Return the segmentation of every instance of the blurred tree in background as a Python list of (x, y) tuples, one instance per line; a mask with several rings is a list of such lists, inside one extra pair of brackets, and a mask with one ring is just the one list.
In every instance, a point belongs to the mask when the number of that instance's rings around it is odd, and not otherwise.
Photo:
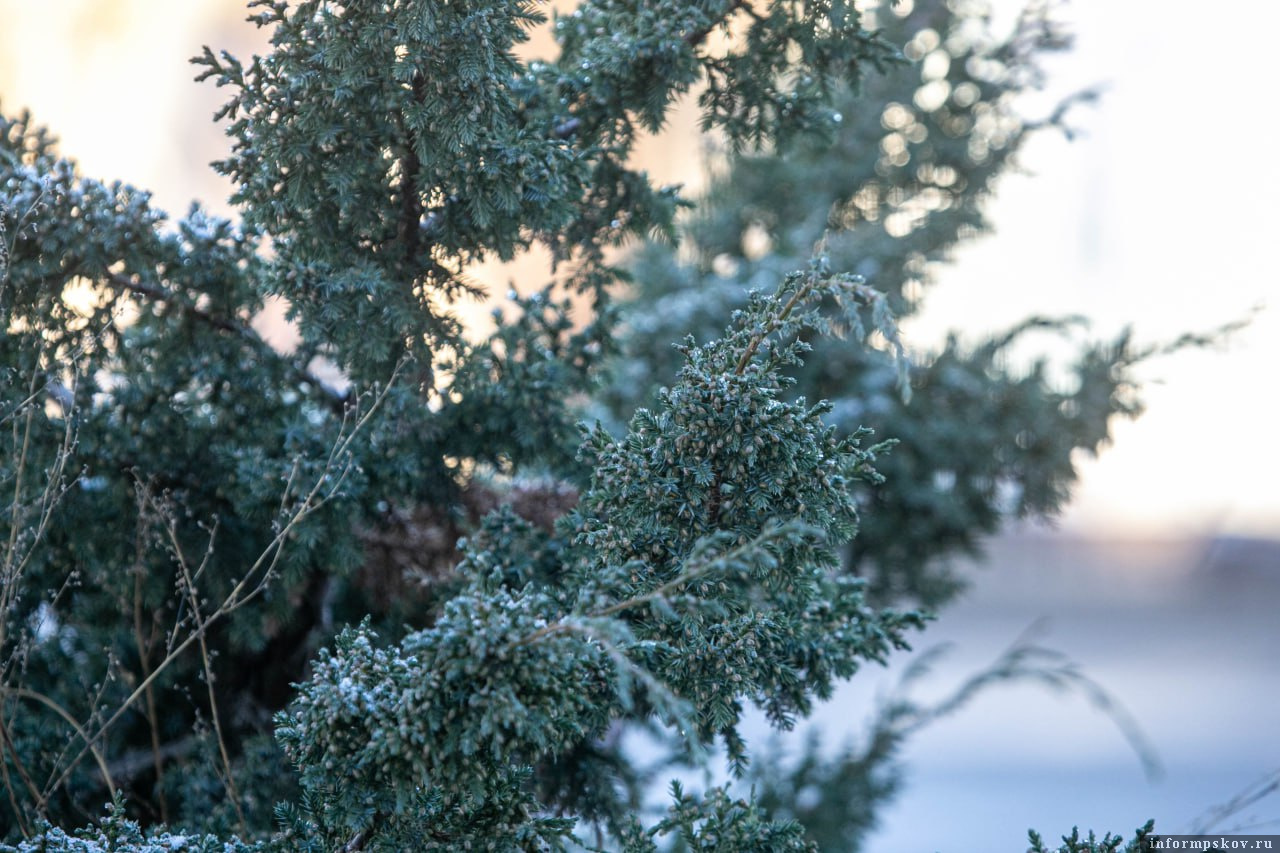
[[(247, 61), (205, 50), (200, 73), (231, 93), (222, 113), (234, 148), (217, 169), (234, 180), (241, 221), (225, 222), (196, 209), (172, 222), (137, 188), (85, 178), (26, 113), (0, 120), (0, 423), (4, 428), (0, 533), (0, 826), (19, 849), (544, 849), (855, 850), (896, 785), (895, 748), (931, 712), (905, 705), (887, 711), (867, 744), (830, 752), (813, 742), (799, 764), (752, 753), (738, 726), (748, 704), (785, 730), (866, 662), (881, 662), (959, 588), (947, 564), (1009, 518), (1057, 511), (1073, 482), (1072, 452), (1104, 443), (1112, 417), (1138, 412), (1127, 340), (1082, 347), (1069, 388), (1051, 382), (1046, 365), (1015, 372), (1002, 356), (1026, 332), (1067, 326), (1037, 317), (1000, 337), (906, 361), (894, 318), (914, 311), (952, 246), (983, 231), (982, 202), (1032, 132), (1062, 124), (1066, 106), (1038, 122), (1020, 117), (1014, 99), (1041, 82), (1040, 58), (1068, 41), (1038, 5), (1000, 34), (978, 4), (924, 1), (860, 13), (851, 3), (590, 1), (550, 21), (559, 55), (525, 62), (512, 52), (544, 19), (533, 2), (256, 2), (252, 20), (272, 32), (272, 51)], [(691, 92), (716, 143), (711, 190), (694, 204), (630, 163), (639, 135), (661, 130), (676, 100)], [(509, 296), (489, 337), (469, 338), (450, 309), (476, 289), (466, 270), (485, 258), (509, 259), (536, 245), (551, 253), (549, 279)], [(717, 748), (756, 792), (674, 790), (666, 811), (648, 812), (645, 797), (673, 766), (714, 762)], [(287, 352), (270, 347), (249, 322), (273, 296), (285, 299), (301, 341)], [(639, 731), (665, 746), (669, 760), (641, 767), (626, 742)], [(1026, 656), (1001, 665), (1014, 678)]]
[[(912, 61), (869, 79), (836, 102), (844, 124), (831, 144), (807, 143), (783, 158), (771, 153), (736, 154), (721, 164), (707, 197), (692, 215), (677, 246), (649, 244), (635, 263), (616, 380), (603, 397), (612, 411), (624, 414), (674, 377), (679, 358), (668, 343), (687, 334), (711, 337), (750, 290), (800, 263), (824, 232), (833, 265), (856, 272), (886, 294), (897, 317), (913, 314), (953, 247), (988, 230), (981, 206), (1032, 133), (1061, 127), (1068, 107), (1092, 93), (1067, 98), (1052, 115), (1031, 122), (1018, 114), (1017, 96), (1043, 83), (1042, 58), (1069, 45), (1069, 39), (1040, 6), (1026, 10), (1011, 33), (994, 33), (981, 4), (916, 3), (906, 14), (881, 14), (879, 31)], [(939, 606), (959, 591), (947, 558), (975, 552), (979, 539), (1009, 518), (1051, 514), (1063, 505), (1074, 479), (1073, 451), (1096, 452), (1106, 440), (1110, 418), (1140, 411), (1129, 369), (1138, 356), (1124, 339), (1081, 346), (1068, 383), (1052, 382), (1045, 362), (1019, 371), (1004, 356), (1010, 347), (1035, 330), (1066, 334), (1080, 321), (1034, 317), (998, 336), (963, 346), (956, 335), (939, 352), (917, 358), (910, 369), (910, 394), (900, 395), (892, 346), (851, 347), (835, 339), (814, 340), (815, 353), (796, 374), (797, 392), (834, 403), (831, 422), (846, 433), (864, 426), (898, 443), (878, 465), (886, 482), (860, 491), (863, 526), (848, 550), (848, 569), (869, 579), (869, 592), (879, 600)]]

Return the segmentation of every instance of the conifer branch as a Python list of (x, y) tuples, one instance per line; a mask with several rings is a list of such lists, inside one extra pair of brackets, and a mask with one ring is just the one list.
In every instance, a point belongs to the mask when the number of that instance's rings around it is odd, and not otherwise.
[[(276, 573), (277, 566), (284, 552), (284, 545), (302, 522), (336, 497), (352, 471), (351, 445), (382, 405), (406, 363), (400, 362), (388, 381), (374, 396), (370, 408), (332, 445), (326, 464), (303, 499), (294, 505), (272, 539), (211, 614), (182, 640), (171, 647), (165, 657), (111, 714), (97, 726), (92, 740), (85, 734), (85, 746), (65, 767), (49, 787), (50, 791), (59, 789), (90, 750), (95, 750), (95, 758), (100, 758), (93, 746), (145, 693), (162, 673), (194, 644), (202, 642), (213, 625), (261, 596)], [(281, 507), (284, 514), (297, 472), (296, 465), (281, 495)], [(99, 760), (105, 778), (110, 780), (105, 760)]]
[[(191, 619), (195, 625), (210, 714), (222, 766), (224, 788), (236, 814), (240, 832), (247, 835), (248, 829), (238, 788), (235, 781), (226, 739), (223, 729), (215, 687), (215, 678), (207, 642), (207, 620), (202, 614), (196, 579), (203, 573), (214, 554), (217, 526), (217, 520), (208, 532), (208, 540), (201, 563), (193, 574), (180, 540), (176, 522), (172, 513), (166, 513), (164, 528), (171, 552), (180, 569), (181, 583), (191, 610)], [(148, 697), (152, 693), (148, 687)]]
[[(151, 637), (144, 638), (142, 623), (143, 604), (142, 594), (145, 569), (142, 563), (142, 555), (140, 545), (137, 560), (132, 568), (134, 576), (133, 601), (133, 621), (134, 639), (140, 671), (145, 680), (150, 674), (150, 664), (155, 638), (155, 626), (153, 622)], [(160, 720), (153, 686), (148, 686), (145, 696), (145, 712), (150, 734), (152, 767), (159, 791), (158, 804), (162, 822), (168, 823), (168, 798), (164, 791), (164, 766), (160, 730)], [(139, 511), (139, 529), (143, 524), (143, 513)], [(135, 535), (140, 542), (143, 534), (140, 528)]]
[(112, 780), (126, 787), (134, 780), (146, 772), (155, 772), (157, 763), (161, 766), (175, 759), (185, 758), (195, 752), (200, 744), (200, 738), (193, 734), (188, 735), (147, 748), (141, 748), (125, 752), (109, 761), (108, 767)]
[[(3, 738), (4, 750), (26, 788), (36, 805), (37, 814), (43, 816), (47, 801), (35, 784), (11, 736), (7, 722), (4, 718), (3, 709), (0, 709), (0, 734)], [(23, 836), (29, 837), (30, 831), (26, 824), (22, 810), (18, 805), (9, 775), (8, 765), (7, 761), (0, 761), (0, 770), (3, 770), (3, 776), (12, 809), (20, 823)]]
[(753, 9), (751, 0), (732, 0), (727, 9), (720, 15), (718, 19), (699, 29), (692, 31), (686, 35), (685, 42), (692, 47), (697, 47), (705, 40), (716, 27), (726, 22), (738, 11), (744, 10), (758, 22), (764, 20), (760, 14)]
[[(597, 847), (806, 850), (859, 844), (858, 830), (820, 839), (821, 828), (769, 820), (800, 801), (675, 793), (670, 815), (646, 826), (629, 815), (652, 777), (602, 737), (643, 726), (700, 763), (718, 740), (737, 774), (749, 755), (739, 729), (748, 702), (785, 729), (866, 663), (883, 660), (923, 620), (893, 605), (937, 589), (925, 568), (1000, 525), (989, 483), (1015, 482), (1033, 513), (1057, 508), (1073, 477), (1069, 452), (1098, 441), (1130, 392), (1128, 341), (1089, 353), (1074, 397), (999, 370), (992, 347), (945, 355), (916, 373), (926, 404), (909, 409), (891, 387), (891, 347), (906, 378), (890, 303), (913, 309), (917, 284), (967, 231), (983, 228), (980, 204), (1029, 132), (1068, 116), (1027, 124), (1008, 105), (1037, 78), (1035, 57), (1060, 39), (1033, 11), (1008, 38), (946, 0), (918, 0), (912, 14), (880, 16), (874, 33), (851, 0), (580, 1), (554, 24), (559, 58), (527, 62), (518, 48), (541, 18), (533, 0), (476, 3), (249, 0), (272, 46), (246, 62), (205, 49), (201, 76), (234, 91), (224, 110), (232, 153), (215, 167), (234, 182), (241, 227), (195, 213), (169, 234), (144, 192), (79, 177), (26, 116), (0, 122), (0, 242), (0, 303), (19, 312), (0, 348), (0, 413), (7, 438), (0, 527), (0, 685), (36, 690), (76, 715), (78, 738), (34, 700), (0, 691), (0, 840), (33, 849), (187, 849), (560, 849), (594, 821)], [(472, 261), (508, 257), (545, 242), (559, 286), (595, 297), (589, 335), (563, 310), (526, 302), (484, 345), (468, 345), (454, 310)], [(758, 156), (726, 158), (724, 179), (684, 230), (676, 215), (686, 201), (628, 164), (642, 131), (660, 133), (675, 101), (699, 85), (702, 126)], [(640, 369), (600, 396), (589, 382), (615, 331), (608, 250), (628, 236), (661, 233), (681, 247), (630, 266), (639, 298), (629, 333), (654, 336)], [(556, 478), (588, 483), (552, 529), (519, 510), (471, 506), (489, 465), (519, 478), (537, 466)], [(441, 391), (430, 407), (410, 393), (339, 394), (312, 375), (318, 355), (361, 383), (428, 346), (420, 387)], [(383, 571), (356, 519), (403, 512), (406, 519), (443, 519), (433, 543)], [(251, 325), (264, 292), (283, 292), (305, 341), (280, 354)], [(475, 525), (449, 578), (409, 601), (404, 580), (365, 596), (382, 576), (444, 556)], [(624, 439), (600, 426), (572, 456), (573, 408), (587, 395), (631, 424)], [(850, 227), (830, 252), (835, 268), (865, 270), (878, 289), (791, 255), (826, 224)], [(293, 764), (302, 797), (267, 815), (289, 766), (257, 748), (262, 714), (279, 709), (275, 738)], [(931, 714), (955, 711), (990, 682), (977, 680), (941, 706), (904, 711), (891, 735), (909, 736)], [(903, 466), (860, 445), (863, 426), (916, 443)], [(177, 837), (151, 824), (177, 817), (263, 839)], [(743, 244), (744, 211), (780, 237), (760, 259)], [(100, 823), (78, 831), (104, 785), (125, 784)], [(85, 457), (67, 512), (54, 514), (74, 452)], [(946, 58), (944, 105), (917, 96)], [(894, 62), (912, 41), (930, 52), (929, 71)], [(668, 371), (672, 340), (710, 340)], [(1012, 656), (1001, 674), (1024, 679), (1044, 659)], [(191, 732), (210, 711), (219, 755), (198, 765), (213, 743)], [(1073, 670), (1048, 659), (1048, 683), (1081, 686)], [(744, 292), (778, 270), (795, 269), (772, 294)], [(865, 557), (884, 580), (864, 587), (849, 565)], [(873, 783), (882, 755), (871, 754), (852, 783)], [(369, 617), (325, 651), (333, 624)], [(793, 140), (830, 134), (836, 146), (795, 146)], [(143, 308), (131, 331), (110, 311)], [(653, 411), (619, 402), (652, 391)], [(222, 786), (216, 815), (195, 813)], [(88, 310), (67, 296), (87, 282)], [(846, 329), (868, 344), (832, 343)], [(68, 362), (82, 381), (66, 394)], [(716, 259), (711, 277), (692, 258)]]
[(648, 591), (604, 607), (591, 613), (568, 617), (539, 629), (507, 645), (508, 649), (531, 644), (542, 638), (560, 633), (581, 630), (578, 620), (605, 619), (665, 599), (668, 595), (717, 571), (741, 562), (744, 558), (757, 553), (767, 544), (789, 533), (808, 532), (811, 528), (797, 520), (774, 523), (754, 537), (716, 555), (704, 558), (699, 553), (690, 557), (697, 563)]
[[(109, 790), (114, 790), (115, 786), (106, 759), (96, 743), (101, 737), (101, 731), (91, 737), (86, 731), (66, 709), (53, 699), (42, 692), (21, 687), (0, 685), (0, 697), (11, 696), (38, 703), (49, 709), (70, 726), (83, 743), (82, 757), (87, 753), (92, 755)], [(48, 801), (48, 794), (41, 794), (37, 802), (39, 811), (43, 811)], [(47, 788), (50, 792), (58, 788), (58, 783)]]
[(268, 345), (247, 325), (211, 312), (179, 299), (176, 295), (161, 288), (140, 282), (118, 273), (109, 273), (105, 278), (106, 282), (117, 289), (129, 292), (156, 302), (160, 302), (178, 309), (184, 314), (214, 328), (228, 332), (265, 347)]
[[(402, 112), (397, 116), (405, 137), (404, 152), (400, 159), (400, 238), (403, 243), (406, 263), (412, 266), (416, 264), (419, 253), (423, 227), (423, 212), (419, 186), (421, 175), (421, 163), (418, 153), (419, 139)], [(411, 96), (415, 105), (420, 105), (425, 97), (425, 80), (421, 72), (415, 70), (411, 83)]]
[(238, 337), (250, 345), (255, 351), (273, 361), (286, 365), (298, 380), (323, 398), (329, 407), (340, 414), (349, 399), (347, 395), (336, 390), (303, 366), (277, 351), (248, 324), (208, 311), (179, 298), (175, 294), (158, 287), (140, 282), (118, 273), (111, 273), (106, 276), (106, 282), (115, 288), (168, 305), (205, 324)]
[(816, 273), (811, 272), (806, 276), (805, 280), (779, 312), (768, 320), (767, 324), (756, 334), (752, 337), (743, 352), (734, 370), (734, 374), (741, 377), (761, 344), (769, 335), (783, 327), (795, 308), (809, 297), (812, 293), (816, 284)]

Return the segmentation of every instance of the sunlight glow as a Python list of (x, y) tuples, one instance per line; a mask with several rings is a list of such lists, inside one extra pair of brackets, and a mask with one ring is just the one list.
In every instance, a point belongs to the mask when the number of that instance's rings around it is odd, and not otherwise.
[[(1213, 65), (1185, 62), (1185, 46), (1202, 41), (1202, 15), (1160, 15), (1161, 37), (1148, 37), (1155, 6), (1078, 3), (1066, 12), (1080, 34), (1076, 49), (1049, 68), (1053, 88), (1042, 101), (1025, 105), (1028, 116), (1046, 115), (1061, 94), (1110, 80), (1113, 84), (1098, 108), (1071, 114), (1084, 135), (1071, 144), (1047, 136), (1028, 147), (1023, 161), (1033, 177), (1011, 176), (1001, 183), (988, 211), (996, 234), (962, 249), (923, 296), (926, 313), (907, 324), (908, 340), (917, 347), (937, 346), (948, 329), (1002, 330), (1028, 314), (1081, 314), (1092, 318), (1096, 335), (1110, 335), (1132, 322), (1140, 341), (1157, 342), (1242, 317), (1274, 288), (1275, 199), (1280, 197), (1280, 165), (1260, 153), (1266, 140), (1244, 137), (1197, 110), (1212, 104), (1213, 116), (1256, 115), (1259, 104), (1250, 84), (1271, 78), (1273, 60), (1262, 51), (1216, 53)], [(194, 83), (187, 60), (207, 42), (245, 55), (262, 49), (264, 35), (245, 23), (242, 0), (113, 0), (0, 1), (0, 95), (8, 112), (27, 106), (62, 139), (62, 151), (79, 159), (83, 173), (154, 189), (158, 206), (181, 214), (194, 196), (224, 215), (229, 187), (206, 165), (226, 152), (226, 141), (209, 120), (225, 93)], [(1280, 417), (1271, 398), (1280, 357), (1280, 322), (1268, 311), (1221, 352), (1186, 353), (1149, 364), (1148, 411), (1135, 423), (1120, 425), (1102, 458), (1080, 460), (1084, 478), (1063, 524), (1091, 530), (1272, 533), (1280, 531)], [(645, 142), (641, 162), (664, 181), (698, 182), (702, 165), (694, 112), (684, 109), (665, 137)], [(972, 102), (977, 92), (949, 88), (939, 34), (927, 30), (906, 47), (908, 56), (923, 63), (917, 102)], [(845, 222), (885, 218), (890, 233), (907, 233), (914, 212), (865, 193), (841, 211)], [(904, 164), (913, 123), (907, 106), (886, 109), (880, 155), (886, 164)], [(1280, 29), (1280, 6), (1253, 3), (1247, 21), (1255, 33)], [(482, 267), (476, 273), (496, 293), (505, 289), (508, 268)], [(467, 305), (460, 312), (479, 321), (488, 309)], [(1015, 128), (993, 128), (996, 145)], [(920, 176), (946, 187), (954, 176)], [(1013, 2), (999, 2), (996, 14), (1010, 16)], [(906, 15), (912, 3), (900, 2), (891, 12)]]

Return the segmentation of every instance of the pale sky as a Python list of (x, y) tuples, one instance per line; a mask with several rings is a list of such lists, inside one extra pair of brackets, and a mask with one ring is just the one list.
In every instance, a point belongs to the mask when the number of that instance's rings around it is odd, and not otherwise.
[[(1082, 136), (1071, 143), (1047, 139), (1029, 150), (1024, 164), (1036, 174), (1007, 178), (990, 208), (997, 233), (962, 251), (926, 299), (926, 313), (907, 328), (909, 341), (926, 348), (950, 326), (974, 331), (1006, 327), (1030, 313), (1084, 314), (1102, 334), (1133, 324), (1140, 342), (1157, 342), (1243, 317), (1256, 305), (1271, 305), (1223, 351), (1182, 354), (1149, 365), (1148, 412), (1136, 423), (1119, 425), (1114, 446), (1083, 466), (1084, 477), (1063, 526), (1104, 535), (1167, 536), (1222, 532), (1280, 536), (1280, 453), (1275, 371), (1280, 365), (1280, 307), (1271, 295), (1280, 281), (1273, 262), (1280, 180), (1269, 91), (1275, 61), (1261, 34), (1280, 32), (1280, 3), (1251, 0), (1218, 7), (1137, 0), (1122, 3), (1082, 0), (1063, 9), (1079, 35), (1077, 51), (1054, 64), (1056, 93), (1101, 82), (1110, 86), (1100, 106), (1075, 113)], [(8, 113), (26, 105), (62, 139), (62, 151), (80, 160), (84, 173), (153, 189), (159, 206), (180, 214), (194, 197), (224, 214), (227, 187), (206, 166), (226, 148), (222, 135), (208, 121), (224, 95), (209, 84), (195, 85), (187, 60), (206, 43), (243, 55), (262, 48), (239, 0), (0, 0), (0, 107)], [(686, 158), (665, 156), (652, 161), (664, 180), (690, 177), (678, 171)]]
[(1190, 330), (1205, 330), (1246, 315), (1259, 304), (1266, 310), (1222, 352), (1193, 352), (1156, 361), (1149, 366), (1148, 413), (1116, 430), (1115, 446), (1088, 465), (1065, 524), (1114, 532), (1280, 534), (1280, 457), (1276, 370), (1280, 365), (1279, 275), (1275, 266), (1276, 199), (1280, 197), (1280, 162), (1275, 157), (1272, 81), (1276, 61), (1254, 35), (1280, 28), (1280, 4), (1258, 0), (1221, 5), (1091, 1), (1064, 6), (1078, 33), (1077, 50), (1054, 66), (1063, 92), (1101, 82), (1109, 88), (1098, 108), (1078, 111), (1075, 123), (1084, 135), (1071, 143), (1048, 139), (1025, 158), (1035, 177), (1006, 180), (992, 206), (996, 235), (961, 253), (927, 303), (930, 322), (971, 326), (973, 315), (1001, 314), (997, 326), (1032, 312), (1081, 313), (1102, 332), (1132, 324), (1141, 341), (1160, 342)]

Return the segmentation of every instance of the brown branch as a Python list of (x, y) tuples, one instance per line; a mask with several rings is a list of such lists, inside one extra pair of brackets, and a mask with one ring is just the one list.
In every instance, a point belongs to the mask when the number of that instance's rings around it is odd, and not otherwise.
[(709, 36), (714, 29), (738, 11), (744, 10), (758, 22), (763, 21), (763, 17), (753, 9), (750, 0), (734, 0), (715, 22), (692, 32), (685, 36), (685, 42), (691, 47), (696, 47)]
[[(289, 508), (288, 499), (294, 492), (299, 466), (295, 465), (282, 492), (280, 514), (286, 519), (273, 538), (218, 606), (180, 642), (168, 649), (166, 655), (120, 704), (111, 715), (97, 724), (96, 732), (91, 739), (77, 723), (58, 706), (53, 705), (81, 736), (86, 743), (48, 787), (51, 792), (62, 786), (78, 764), (90, 753), (94, 755), (104, 776), (110, 782), (110, 770), (93, 743), (105, 737), (106, 732), (121, 719), (163, 672), (190, 647), (203, 639), (210, 627), (262, 595), (268, 584), (276, 575), (285, 544), (304, 520), (336, 497), (355, 466), (349, 448), (384, 402), (404, 366), (401, 361), (385, 385), (374, 395), (369, 409), (358, 417), (352, 412), (345, 412), (340, 438), (332, 447), (324, 468), (300, 502)], [(0, 699), (7, 692), (53, 704), (47, 698), (30, 691), (7, 689), (0, 684)], [(355, 423), (348, 428), (348, 418), (355, 418)]]
[(708, 528), (714, 530), (718, 525), (720, 520), (721, 506), (721, 502), (720, 497), (723, 484), (723, 473), (717, 468), (715, 475), (714, 480), (711, 486), (710, 495), (708, 506)]
[(734, 371), (735, 376), (743, 375), (752, 358), (765, 338), (781, 327), (797, 305), (809, 296), (814, 286), (814, 278), (811, 274), (806, 280), (804, 284), (799, 287), (778, 315), (770, 321), (768, 325), (752, 338), (739, 360)]
[(118, 273), (110, 273), (105, 278), (106, 283), (115, 288), (174, 307), (191, 317), (216, 329), (230, 333), (240, 338), (261, 354), (285, 364), (298, 380), (309, 385), (328, 405), (336, 413), (341, 414), (348, 401), (347, 395), (338, 391), (304, 367), (278, 352), (249, 325), (244, 322), (213, 313), (180, 299), (173, 293), (156, 286), (140, 282)]
[[(161, 751), (159, 714), (153, 685), (149, 683), (145, 694), (146, 716), (150, 733), (154, 773), (156, 777), (156, 788), (161, 819), (162, 823), (168, 823), (168, 804), (164, 789), (164, 775)], [(150, 674), (150, 662), (153, 643), (144, 640), (142, 625), (142, 580), (144, 572), (140, 553), (134, 567), (134, 588), (133, 601), (135, 642), (139, 659), (139, 664), (143, 679), (148, 681)], [(143, 515), (139, 513), (139, 526), (141, 526)]]
[(372, 832), (372, 828), (366, 828), (355, 835), (340, 849), (340, 853), (357, 853), (357, 851), (363, 851)]
[(235, 811), (241, 833), (247, 835), (248, 828), (241, 802), (241, 797), (235, 781), (228, 748), (221, 722), (215, 687), (215, 677), (207, 644), (208, 620), (202, 613), (200, 597), (196, 587), (196, 580), (204, 571), (213, 556), (217, 527), (209, 531), (208, 543), (202, 560), (193, 575), (181, 544), (175, 520), (170, 515), (166, 520), (165, 530), (173, 553), (181, 571), (181, 583), (185, 588), (199, 638), (198, 642), (212, 721), (224, 774), (224, 786)]
[(581, 119), (576, 117), (572, 117), (556, 125), (553, 129), (553, 134), (557, 139), (566, 140), (571, 138), (577, 134), (582, 125)]
[[(27, 770), (13, 741), (2, 715), (0, 715), (0, 734), (3, 738), (5, 750), (9, 753), (10, 758), (20, 778), (35, 801), (37, 813), (43, 817), (46, 806), (46, 800), (39, 791)], [(5, 779), (6, 785), (9, 789), (10, 800), (16, 816), (22, 826), (22, 831), (25, 837), (28, 831), (22, 811), (19, 807), (10, 784), (6, 766)]]
[(180, 739), (161, 744), (157, 749), (153, 747), (135, 749), (108, 763), (108, 769), (116, 785), (126, 785), (148, 770), (154, 770), (156, 764), (188, 756), (199, 746), (200, 740), (192, 734)]
[(154, 286), (135, 281), (119, 273), (109, 273), (106, 278), (108, 283), (119, 289), (179, 308), (186, 314), (216, 328), (233, 333), (265, 346), (266, 342), (259, 337), (250, 327), (184, 302), (179, 302), (173, 293)]
[[(420, 252), (423, 210), (419, 189), (421, 178), (421, 162), (417, 152), (418, 141), (417, 134), (408, 127), (408, 122), (401, 116), (401, 124), (406, 136), (405, 153), (400, 162), (401, 179), (400, 194), (400, 236), (404, 244), (406, 260), (412, 265)], [(415, 72), (412, 78), (411, 87), (412, 98), (415, 104), (421, 105), (425, 98), (425, 79), (421, 72)]]
[[(647, 604), (664, 597), (670, 592), (698, 580), (716, 566), (716, 562), (713, 558), (702, 565), (684, 571), (649, 591), (615, 603), (584, 616), (589, 619), (606, 618)], [(532, 644), (548, 636), (584, 630), (570, 617), (565, 617), (535, 630), (521, 638), (510, 642), (504, 647), (505, 651)], [(736, 545), (720, 557), (742, 552), (765, 539), (762, 533), (750, 541)]]
[[(96, 739), (90, 736), (68, 711), (51, 698), (41, 692), (20, 687), (9, 687), (0, 685), (0, 698), (11, 696), (21, 699), (26, 699), (44, 705), (62, 719), (71, 727), (84, 743), (80, 756), (92, 754), (109, 788), (114, 790), (115, 786), (104, 756), (95, 744)], [(41, 796), (41, 803), (47, 802), (47, 797)], [(57, 786), (52, 786), (47, 790), (53, 790)], [(96, 738), (101, 738), (101, 731)]]

